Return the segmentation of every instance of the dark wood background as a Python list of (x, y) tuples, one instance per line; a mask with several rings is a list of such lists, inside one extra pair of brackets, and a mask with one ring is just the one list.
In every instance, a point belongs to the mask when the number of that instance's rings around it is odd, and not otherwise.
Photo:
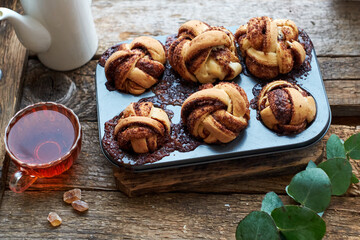
[[(237, 162), (222, 166), (226, 173), (213, 180), (199, 175), (199, 171), (214, 171), (218, 166), (202, 166), (195, 171), (188, 169), (142, 176), (144, 180), (115, 169), (102, 155), (99, 145), (96, 113), (95, 80), (94, 74), (97, 60), (103, 51), (119, 41), (143, 35), (163, 35), (176, 33), (179, 26), (187, 20), (198, 19), (213, 25), (236, 26), (246, 23), (251, 17), (267, 15), (274, 18), (288, 18), (293, 20), (309, 34), (314, 44), (334, 118), (328, 133), (320, 143), (306, 150), (288, 155), (305, 162), (309, 159), (322, 161), (325, 141), (333, 132), (344, 139), (360, 130), (360, 2), (327, 0), (315, 1), (308, 0), (296, 1), (230, 1), (202, 0), (182, 1), (169, 0), (159, 1), (108, 1), (94, 0), (92, 7), (99, 40), (99, 48), (93, 60), (77, 70), (66, 72), (58, 72), (47, 69), (30, 53), (23, 48), (17, 39), (12, 28), (7, 21), (0, 22), (0, 67), (2, 74), (0, 81), (0, 170), (1, 176), (0, 239), (21, 238), (124, 239), (233, 239), (237, 223), (251, 211), (260, 209), (262, 199), (266, 192), (273, 191), (279, 194), (285, 203), (293, 203), (286, 195), (284, 189), (298, 169), (287, 169), (287, 174), (254, 177), (246, 180), (234, 168)], [(8, 189), (8, 178), (15, 169), (6, 156), (3, 144), (3, 134), (7, 122), (19, 108), (38, 101), (56, 101), (71, 107), (80, 118), (84, 134), (82, 152), (78, 160), (68, 172), (52, 179), (40, 179), (24, 194), (15, 194)], [(360, 219), (359, 184), (351, 186), (346, 196), (332, 197), (331, 204), (324, 215), (327, 226), (326, 239), (360, 239)], [(75, 187), (82, 188), (83, 199), (89, 203), (90, 209), (86, 214), (78, 214), (62, 201), (62, 193)], [(63, 218), (63, 224), (57, 228), (52, 228), (45, 219), (50, 211), (55, 211)], [(1, 0), (0, 5), (21, 11), (19, 1)], [(179, 173), (183, 177), (190, 176), (191, 182), (168, 177)], [(352, 161), (355, 174), (359, 177), (360, 163)], [(118, 191), (119, 186), (130, 195), (142, 195), (130, 198)], [(165, 178), (172, 179), (172, 183), (160, 181)]]

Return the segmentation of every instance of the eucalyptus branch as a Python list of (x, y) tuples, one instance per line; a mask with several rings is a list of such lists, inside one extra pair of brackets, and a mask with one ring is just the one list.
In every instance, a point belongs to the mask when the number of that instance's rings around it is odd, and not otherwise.
[(352, 168), (349, 159), (360, 160), (360, 133), (350, 136), (344, 143), (337, 135), (331, 135), (327, 142), (326, 147), (327, 160), (317, 165), (311, 161), (307, 165), (306, 169), (296, 174), (286, 188), (287, 194), (301, 205), (284, 205), (276, 193), (272, 192), (267, 193), (262, 202), (261, 211), (253, 211), (242, 220), (239, 223), (236, 230), (236, 240), (246, 240), (261, 239), (272, 240), (285, 239), (289, 240), (302, 239), (315, 240), (323, 238), (326, 232), (326, 223), (321, 217), (330, 203), (331, 195), (341, 195), (345, 194), (351, 184), (360, 182), (352, 172)]

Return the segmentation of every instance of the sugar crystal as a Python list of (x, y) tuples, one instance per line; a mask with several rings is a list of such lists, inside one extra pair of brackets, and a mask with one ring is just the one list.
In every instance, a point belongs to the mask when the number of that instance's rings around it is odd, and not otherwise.
[(80, 200), (81, 198), (81, 190), (79, 189), (73, 189), (68, 191), (63, 194), (63, 200), (67, 203), (72, 203), (73, 201)]
[(47, 218), (47, 219), (50, 223), (51, 225), (55, 227), (60, 225), (62, 222), (62, 220), (57, 213), (53, 212), (50, 212)]
[(89, 207), (87, 203), (83, 201), (79, 200), (75, 200), (77, 201), (73, 201), (71, 204), (74, 209), (80, 212), (84, 212), (84, 211), (88, 210)]

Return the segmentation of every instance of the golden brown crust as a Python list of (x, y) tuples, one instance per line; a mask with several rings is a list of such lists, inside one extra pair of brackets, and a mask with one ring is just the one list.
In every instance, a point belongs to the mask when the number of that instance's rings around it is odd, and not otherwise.
[(235, 37), (239, 44), (242, 55), (246, 58), (246, 65), (250, 72), (255, 76), (262, 79), (270, 79), (275, 77), (280, 74), (285, 74), (291, 71), (294, 67), (298, 67), (304, 62), (306, 54), (303, 46), (298, 41), (298, 31), (297, 27), (293, 21), (284, 19), (273, 20), (268, 17), (258, 17), (250, 19), (248, 23), (239, 27), (235, 34)]
[(164, 65), (166, 61), (164, 46), (158, 41), (150, 37), (143, 36), (134, 39), (130, 44), (121, 44), (118, 48), (116, 52), (109, 57), (105, 64), (105, 73), (108, 83), (117, 89), (124, 92), (128, 92), (135, 95), (139, 95), (156, 83), (164, 71), (165, 69)]
[(189, 131), (194, 137), (203, 139), (207, 143), (227, 143), (235, 139), (243, 129), (247, 127), (250, 116), (249, 103), (245, 91), (235, 83), (222, 82), (215, 86), (207, 84), (199, 91), (189, 96), (182, 105), (181, 114), (182, 121), (187, 127)]
[(167, 56), (170, 64), (175, 71), (179, 73), (185, 80), (203, 83), (211, 83), (217, 80), (230, 80), (237, 76), (242, 70), (236, 51), (235, 43), (233, 33), (222, 27), (212, 27), (205, 23), (197, 20), (193, 20), (183, 24), (179, 29), (178, 33), (178, 37), (170, 46), (167, 52)]
[(316, 112), (316, 106), (314, 98), (298, 86), (282, 80), (278, 80), (265, 85), (258, 96), (258, 110), (259, 110), (261, 119), (268, 128), (282, 134), (295, 134), (304, 130), (308, 124), (312, 122), (315, 118)]
[(120, 148), (128, 151), (132, 151), (136, 153), (145, 153), (154, 151), (164, 142), (166, 135), (170, 135), (170, 121), (166, 113), (162, 109), (154, 107), (151, 102), (143, 102), (141, 103), (132, 103), (121, 113), (121, 117), (115, 127), (114, 134), (116, 137)]

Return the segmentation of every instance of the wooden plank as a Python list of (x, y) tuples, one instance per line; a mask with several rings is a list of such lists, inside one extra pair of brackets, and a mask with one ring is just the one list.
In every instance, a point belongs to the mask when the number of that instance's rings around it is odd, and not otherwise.
[[(83, 199), (89, 203), (90, 209), (85, 214), (78, 214), (67, 204), (62, 201), (62, 191), (27, 192), (23, 194), (16, 194), (6, 190), (2, 207), (0, 211), (0, 238), (5, 239), (20, 238), (33, 239), (37, 238), (46, 239), (58, 238), (75, 239), (205, 239), (233, 239), (238, 222), (253, 210), (259, 210), (264, 195), (220, 194), (209, 194), (175, 193), (156, 195), (151, 195), (130, 199), (117, 192), (91, 191), (83, 191)], [(327, 224), (327, 233), (325, 239), (358, 239), (360, 232), (360, 228), (358, 224), (360, 220), (360, 203), (357, 198), (343, 197), (332, 197), (330, 207), (325, 211), (324, 218)], [(46, 218), (50, 211), (56, 211), (63, 220), (62, 226), (55, 228), (51, 227)], [(281, 197), (285, 204), (294, 204), (289, 197), (283, 196)]]
[(324, 82), (332, 112), (333, 116), (360, 116), (360, 81), (356, 80), (333, 80), (329, 81)]
[(360, 77), (360, 57), (318, 57), (318, 60), (320, 67), (323, 79), (328, 80), (358, 80)]
[(330, 0), (314, 1), (310, 0), (294, 1), (289, 0), (283, 1), (272, 0), (268, 1), (236, 1), (228, 0), (220, 1), (214, 0), (204, 1), (200, 0), (186, 1), (171, 0), (158, 2), (146, 1), (136, 1), (128, 0), (124, 1), (94, 0), (92, 6), (97, 31), (99, 38), (99, 48), (97, 54), (99, 55), (112, 45), (120, 41), (144, 35), (158, 36), (177, 33), (179, 26), (187, 20), (198, 19), (213, 25), (232, 26), (238, 26), (245, 23), (252, 17), (268, 15), (274, 18), (288, 18), (294, 20), (296, 24), (308, 32), (315, 46), (318, 56), (360, 56), (359, 42), (360, 36), (360, 17), (360, 6), (358, 2), (348, 1), (334, 1)]
[(120, 190), (130, 197), (145, 194), (151, 192), (190, 191), (195, 187), (205, 188), (210, 190), (212, 185), (222, 183), (233, 179), (246, 181), (250, 178), (268, 176), (272, 176), (288, 174), (293, 174), (303, 169), (311, 159), (317, 163), (321, 162), (323, 158), (323, 141), (314, 146), (305, 150), (292, 151), (286, 154), (282, 153), (271, 155), (267, 155), (208, 164), (202, 165), (157, 171), (156, 173), (148, 172), (141, 173), (131, 172), (123, 168), (115, 169), (114, 173), (117, 185)]
[[(23, 70), (26, 65), (26, 57), (27, 53), (25, 48), (20, 43), (17, 38), (13, 29), (10, 25), (8, 21), (1, 21), (0, 24), (0, 72), (1, 70), (0, 79), (0, 94), (1, 98), (0, 105), (0, 180), (1, 178), (0, 187), (0, 197), (4, 188), (4, 180), (5, 180), (8, 167), (7, 161), (4, 162), (5, 158), (5, 151), (3, 139), (6, 126), (11, 117), (14, 115), (18, 107), (20, 100)], [(19, 11), (20, 5), (18, 1), (6, 0), (0, 1), (0, 6), (7, 7), (11, 9)]]
[[(117, 190), (113, 173), (113, 165), (103, 156), (99, 146), (97, 126), (96, 122), (82, 122), (84, 136), (82, 151), (78, 159), (70, 170), (63, 174), (53, 178), (39, 179), (30, 187), (28, 191), (58, 190), (62, 191), (78, 187), (90, 190), (95, 190), (112, 191)], [(236, 175), (233, 169), (229, 169), (229, 172), (216, 178), (220, 179), (216, 182), (209, 180), (205, 182), (204, 178), (201, 184), (195, 182), (181, 185), (180, 181), (171, 188), (168, 185), (168, 190), (207, 193), (257, 193), (262, 194), (270, 191), (274, 191), (280, 194), (284, 194), (285, 186), (289, 184), (295, 170), (290, 170), (288, 175), (274, 176), (259, 176), (255, 178), (243, 179)], [(162, 186), (161, 179), (167, 176), (163, 173), (159, 173), (154, 172), (151, 176), (138, 181), (138, 188), (133, 191), (135, 193), (142, 193), (152, 191), (164, 191), (165, 182)], [(323, 140), (323, 145), (332, 132), (338, 135), (343, 139), (347, 139), (350, 135), (360, 131), (360, 128), (340, 125), (330, 126), (330, 130)], [(352, 185), (348, 195), (350, 195), (360, 196), (360, 184)], [(297, 158), (315, 156), (316, 154), (311, 152), (310, 149), (293, 156)], [(354, 171), (360, 178), (360, 162), (353, 162)], [(146, 180), (157, 183), (157, 189), (151, 188), (146, 184)], [(10, 173), (15, 171), (14, 165), (11, 165)], [(188, 170), (189, 176), (197, 174), (195, 173)], [(199, 168), (206, 169), (206, 165)], [(207, 173), (202, 171), (203, 176)], [(229, 167), (232, 163), (227, 163)]]
[(331, 106), (333, 106), (348, 105), (349, 107), (353, 106), (354, 108), (359, 105), (360, 105), (360, 81), (348, 80), (329, 80), (331, 81), (326, 81), (324, 82), (326, 89), (329, 101)]
[(359, 126), (360, 124), (360, 118), (357, 116), (352, 116), (350, 117), (333, 117), (332, 120), (332, 124), (337, 125), (342, 125), (355, 126)]

